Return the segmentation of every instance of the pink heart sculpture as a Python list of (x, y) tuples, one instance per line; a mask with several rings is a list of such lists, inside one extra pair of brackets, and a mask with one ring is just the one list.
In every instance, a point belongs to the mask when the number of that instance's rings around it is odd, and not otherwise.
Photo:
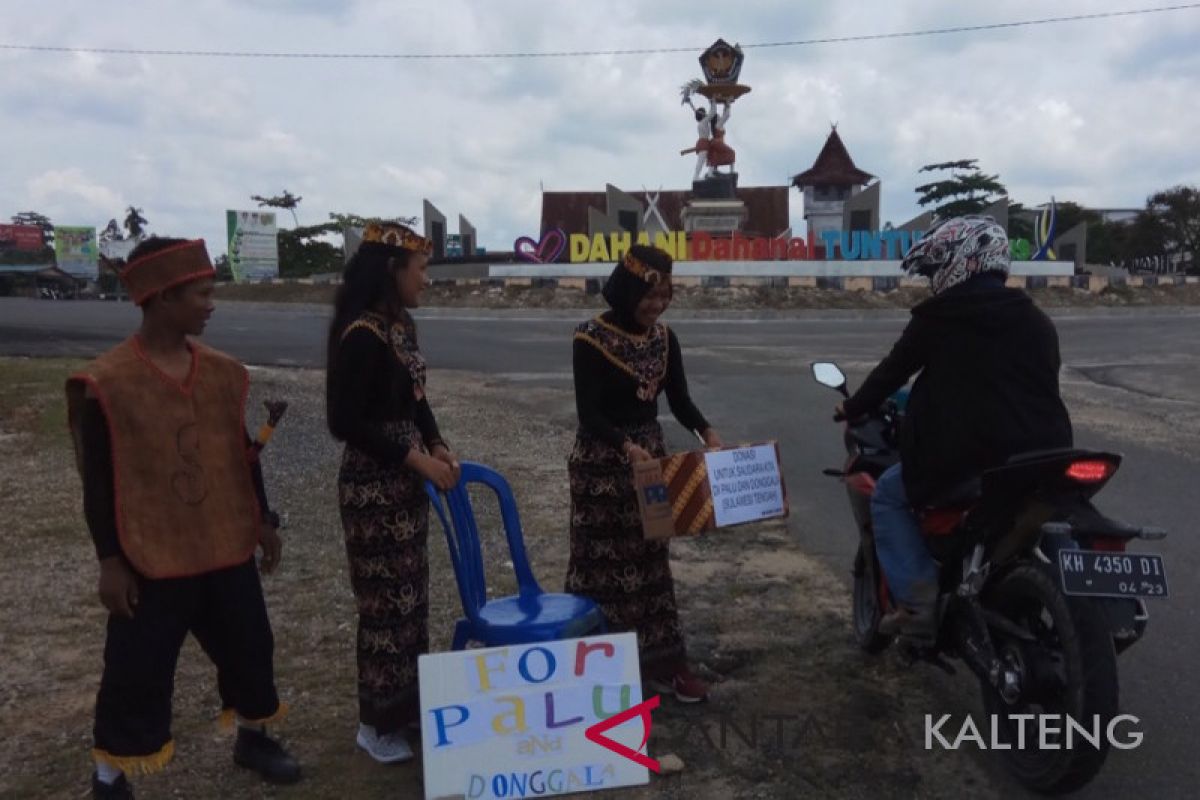
[(527, 236), (519, 237), (514, 243), (514, 251), (517, 257), (528, 262), (542, 264), (555, 263), (565, 249), (567, 242), (566, 235), (563, 230), (557, 228), (546, 231), (538, 242)]

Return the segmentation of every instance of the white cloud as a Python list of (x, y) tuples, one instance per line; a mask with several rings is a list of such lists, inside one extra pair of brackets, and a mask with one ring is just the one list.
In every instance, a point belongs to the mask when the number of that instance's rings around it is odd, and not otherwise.
[(79, 167), (47, 171), (29, 180), (27, 188), (28, 195), (34, 207), (46, 213), (59, 216), (66, 214), (93, 218), (123, 208), (123, 199), (119, 193), (105, 186), (92, 182)]
[[(745, 44), (1047, 17), (1046, 5), (1027, 0), (992, 7), (935, 0), (822, 4), (672, 0), (656, 3), (616, 0), (600, 3), (507, 0), (503, 3), (285, 0), (133, 0), (101, 15), (85, 0), (62, 0), (51, 15), (33, 6), (6, 12), (7, 28), (28, 43), (171, 49), (402, 53), (693, 47), (696, 51), (632, 57), (420, 61), (227, 59), (0, 53), (0, 217), (34, 207), (64, 224), (102, 224), (131, 202), (143, 207), (154, 231), (223, 241), (224, 209), (252, 207), (249, 196), (288, 189), (302, 197), (301, 223), (323, 222), (331, 211), (418, 216), (427, 197), (453, 220), (461, 212), (479, 227), (483, 244), (500, 250), (539, 225), (539, 181), (549, 189), (601, 190), (607, 181), (628, 189), (686, 188), (693, 162), (677, 153), (694, 139), (694, 122), (679, 105), (678, 86), (698, 74), (698, 50), (718, 36)], [(1140, 17), (924, 38), (747, 50), (743, 78), (754, 90), (734, 108), (729, 133), (744, 185), (785, 182), (790, 174), (810, 166), (834, 121), (857, 163), (883, 180), (884, 218), (899, 222), (914, 215), (920, 165), (971, 156), (1006, 183), (1014, 199), (1036, 205), (1050, 196), (1098, 205), (1139, 205), (1154, 189), (1200, 179), (1200, 109), (1194, 101), (1200, 73), (1200, 10)], [(1095, 12), (1091, 0), (1063, 0), (1053, 15)]]

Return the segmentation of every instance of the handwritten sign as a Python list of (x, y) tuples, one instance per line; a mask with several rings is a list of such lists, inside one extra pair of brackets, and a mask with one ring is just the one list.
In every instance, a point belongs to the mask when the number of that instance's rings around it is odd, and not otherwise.
[(716, 525), (721, 527), (783, 516), (786, 510), (776, 449), (771, 444), (751, 447), (708, 452), (705, 457)]
[(694, 451), (634, 464), (634, 479), (644, 536), (649, 539), (696, 535), (717, 528), (788, 516), (788, 504), (780, 467), (777, 444), (773, 443), (728, 448), (715, 451)]
[[(648, 784), (648, 769), (587, 739), (585, 730), (642, 702), (636, 635), (625, 633), (576, 639), (424, 655), (419, 658), (419, 674), (425, 797), (488, 800), (555, 795)], [(643, 747), (645, 730), (639, 718), (607, 730), (605, 736), (636, 751)]]

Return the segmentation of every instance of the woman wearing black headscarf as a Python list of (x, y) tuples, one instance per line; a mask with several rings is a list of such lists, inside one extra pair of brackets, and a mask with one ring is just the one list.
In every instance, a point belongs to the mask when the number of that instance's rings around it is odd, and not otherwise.
[(721, 447), (721, 439), (690, 399), (678, 339), (659, 319), (672, 299), (670, 256), (659, 248), (635, 245), (615, 268), (602, 293), (612, 309), (578, 327), (574, 335), (573, 367), (579, 427), (569, 466), (572, 503), (571, 551), (566, 590), (592, 598), (603, 610), (611, 631), (637, 631), (644, 680), (653, 691), (672, 693), (682, 702), (698, 702), (707, 696), (707, 686), (689, 671), (669, 563), (668, 542), (644, 539), (631, 466), (636, 462), (666, 456), (663, 431), (658, 421), (658, 394), (665, 392), (674, 417), (711, 447)]

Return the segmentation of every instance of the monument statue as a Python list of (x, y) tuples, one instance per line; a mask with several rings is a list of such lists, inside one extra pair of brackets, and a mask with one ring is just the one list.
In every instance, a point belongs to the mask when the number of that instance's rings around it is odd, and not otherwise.
[(691, 98), (692, 90), (702, 84), (698, 79), (688, 84), (683, 88), (683, 102), (692, 107), (697, 125), (698, 137), (694, 147), (680, 151), (682, 156), (695, 151), (697, 158), (692, 181), (699, 181), (703, 167), (708, 166), (707, 178), (718, 172), (717, 168), (721, 166), (729, 166), (731, 172), (735, 161), (735, 151), (724, 141), (725, 127), (731, 112), (731, 104), (724, 103), (724, 111), (718, 115), (716, 101), (710, 98), (708, 111), (693, 105)]
[[(740, 48), (719, 39), (698, 58), (705, 80), (695, 79), (681, 87), (681, 104), (692, 108), (697, 126), (698, 137), (694, 146), (680, 151), (682, 155), (697, 153), (693, 179), (694, 184), (700, 180), (702, 170), (707, 166), (706, 179), (721, 175), (719, 167), (726, 166), (730, 169), (725, 175), (734, 176), (735, 151), (725, 141), (726, 126), (735, 100), (750, 91), (750, 87), (737, 83), (745, 56)], [(697, 108), (692, 98), (698, 94), (708, 99), (708, 109)], [(718, 104), (724, 108), (718, 113)]]

